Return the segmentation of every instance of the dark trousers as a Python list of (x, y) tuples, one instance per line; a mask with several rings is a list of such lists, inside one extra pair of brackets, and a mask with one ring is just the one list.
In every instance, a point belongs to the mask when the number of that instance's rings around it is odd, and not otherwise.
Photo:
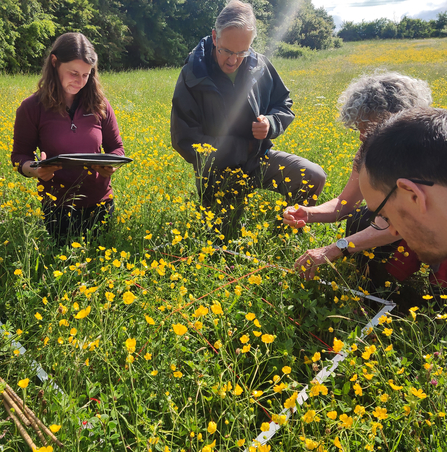
[(55, 208), (48, 204), (43, 207), (45, 218), (45, 225), (48, 232), (56, 241), (58, 246), (64, 245), (70, 237), (81, 237), (89, 232), (93, 238), (97, 236), (100, 230), (105, 231), (108, 227), (109, 221), (114, 211), (114, 200), (109, 200), (92, 207), (82, 208), (76, 209), (70, 206)]

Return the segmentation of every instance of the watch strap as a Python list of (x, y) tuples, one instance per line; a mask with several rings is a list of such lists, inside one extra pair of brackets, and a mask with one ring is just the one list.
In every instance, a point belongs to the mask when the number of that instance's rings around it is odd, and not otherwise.
[(336, 243), (337, 248), (342, 252), (343, 256), (348, 257), (350, 257), (349, 248), (348, 250), (349, 245), (347, 241), (346, 243), (347, 243), (346, 247), (342, 247), (338, 245), (338, 240)]
[(341, 250), (343, 254), (343, 256), (348, 257), (352, 256), (351, 255), (348, 249), (349, 248), (343, 248), (345, 249), (341, 249)]

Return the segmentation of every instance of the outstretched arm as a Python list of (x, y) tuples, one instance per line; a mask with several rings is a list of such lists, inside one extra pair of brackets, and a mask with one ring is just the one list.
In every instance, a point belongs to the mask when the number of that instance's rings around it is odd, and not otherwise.
[[(316, 270), (319, 265), (334, 261), (343, 255), (334, 243), (320, 248), (308, 250), (295, 261), (295, 267), (301, 276), (308, 280), (314, 278)], [(351, 254), (380, 246), (387, 245), (394, 242), (400, 238), (393, 235), (388, 229), (379, 231), (371, 227), (365, 229), (350, 236), (346, 237), (347, 241), (355, 246), (348, 248)]]
[(341, 194), (337, 197), (325, 203), (318, 206), (308, 207), (299, 205), (298, 209), (292, 206), (287, 207), (283, 214), (283, 220), (284, 224), (297, 228), (304, 227), (306, 224), (319, 222), (328, 223), (342, 220), (357, 207), (358, 207), (363, 199), (359, 186), (358, 177), (358, 173), (354, 168), (349, 179)]

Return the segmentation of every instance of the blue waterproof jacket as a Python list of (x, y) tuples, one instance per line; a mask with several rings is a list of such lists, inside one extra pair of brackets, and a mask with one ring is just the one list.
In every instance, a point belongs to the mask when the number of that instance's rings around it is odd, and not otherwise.
[[(171, 117), (171, 138), (174, 149), (188, 162), (193, 164), (196, 170), (200, 166), (205, 170), (209, 170), (211, 165), (220, 170), (226, 168), (240, 168), (247, 173), (252, 173), (259, 166), (261, 157), (272, 147), (272, 140), (282, 134), (295, 117), (291, 109), (292, 103), (287, 89), (273, 66), (266, 57), (251, 50), (251, 55), (245, 58), (238, 71), (244, 71), (242, 77), (238, 74), (236, 84), (242, 79), (245, 85), (242, 90), (253, 112), (253, 122), (260, 115), (266, 116), (270, 123), (270, 130), (267, 138), (263, 140), (249, 139), (246, 132), (244, 137), (230, 134), (231, 122), (238, 118), (229, 118), (224, 99), (209, 74), (207, 60), (212, 59), (213, 44), (212, 37), (208, 36), (202, 39), (196, 48), (192, 51), (180, 73), (173, 95)], [(194, 148), (194, 144), (209, 144), (216, 149), (207, 159), (205, 165)]]

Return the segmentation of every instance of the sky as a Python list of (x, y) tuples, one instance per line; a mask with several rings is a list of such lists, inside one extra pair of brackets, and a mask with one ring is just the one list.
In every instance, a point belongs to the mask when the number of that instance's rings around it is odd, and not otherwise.
[(344, 21), (352, 21), (359, 24), (363, 19), (368, 22), (381, 18), (387, 18), (397, 22), (405, 15), (412, 18), (419, 18), (425, 20), (436, 19), (438, 13), (447, 11), (447, 0), (312, 0), (313, 5), (317, 8), (323, 6), (326, 10), (334, 19), (338, 30)]

